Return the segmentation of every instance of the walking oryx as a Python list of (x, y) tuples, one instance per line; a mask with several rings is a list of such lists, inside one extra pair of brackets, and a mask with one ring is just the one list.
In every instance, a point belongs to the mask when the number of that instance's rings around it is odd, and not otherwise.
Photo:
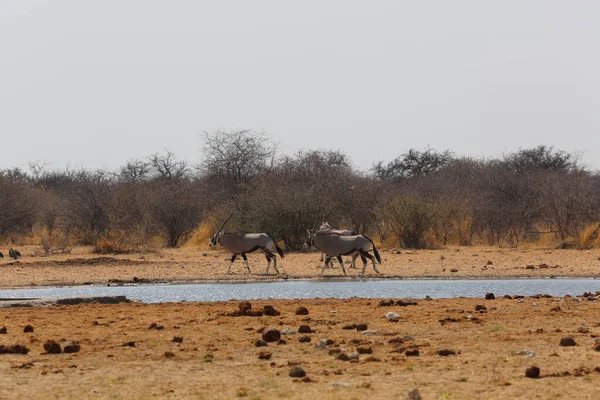
[(9, 255), (10, 257), (15, 259), (16, 261), (20, 256), (21, 258), (21, 253), (17, 250), (10, 248), (9, 251)]
[[(336, 257), (340, 263), (345, 276), (346, 274), (343, 261), (341, 256), (351, 254), (355, 252), (359, 253), (363, 262), (363, 268), (361, 274), (363, 276), (367, 265), (367, 258), (371, 260), (373, 264), (374, 272), (379, 273), (376, 267), (376, 260), (381, 264), (381, 258), (374, 244), (371, 239), (363, 235), (358, 235), (344, 236), (332, 233), (327, 230), (317, 230), (316, 228), (311, 231), (307, 229), (308, 237), (306, 244), (308, 246), (313, 246), (325, 253), (326, 257), (321, 273), (322, 275), (324, 270), (329, 264), (332, 257)], [(374, 256), (369, 253), (369, 249), (372, 244)]]
[(237, 256), (241, 254), (249, 273), (251, 273), (246, 254), (260, 249), (265, 255), (268, 262), (266, 273), (268, 273), (271, 265), (271, 260), (273, 260), (276, 273), (278, 274), (276, 255), (272, 252), (274, 248), (283, 259), (284, 255), (283, 250), (279, 247), (271, 237), (265, 233), (244, 233), (240, 232), (230, 233), (220, 232), (233, 214), (233, 212), (219, 227), (209, 243), (210, 247), (216, 246), (219, 243), (233, 253), (227, 272), (229, 275), (231, 267)]
[[(317, 228), (317, 232), (321, 231), (325, 232), (327, 229), (330, 234), (335, 234), (345, 236), (353, 236), (358, 234), (353, 231), (346, 229), (334, 229), (325, 221)], [(352, 256), (352, 259), (350, 269), (356, 269), (356, 260), (360, 253), (355, 251)], [(323, 262), (325, 259), (325, 254), (321, 252), (321, 261)]]

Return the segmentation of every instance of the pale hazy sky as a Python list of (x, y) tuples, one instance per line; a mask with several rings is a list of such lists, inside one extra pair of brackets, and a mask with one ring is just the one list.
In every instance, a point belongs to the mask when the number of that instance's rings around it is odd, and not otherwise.
[(270, 134), (287, 154), (303, 148), (339, 149), (351, 156), (358, 167), (368, 169), (375, 160), (390, 160), (410, 148), (448, 149), (460, 155), (492, 157), (522, 147), (546, 144), (570, 151), (583, 151), (583, 162), (600, 169), (600, 1), (505, 0), (501, 1), (251, 1), (47, 0), (0, 0), (0, 168), (27, 167), (27, 161), (47, 160), (52, 168), (71, 166), (115, 168), (132, 158), (140, 158), (166, 149), (193, 163), (199, 161), (203, 132), (219, 129), (252, 129)]

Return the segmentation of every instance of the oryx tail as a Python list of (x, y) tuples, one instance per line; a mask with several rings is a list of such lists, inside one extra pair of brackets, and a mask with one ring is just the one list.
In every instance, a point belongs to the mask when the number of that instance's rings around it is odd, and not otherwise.
[(369, 240), (372, 246), (374, 255), (378, 263), (382, 263), (380, 255), (373, 241), (368, 237), (364, 235), (363, 236), (368, 240)]

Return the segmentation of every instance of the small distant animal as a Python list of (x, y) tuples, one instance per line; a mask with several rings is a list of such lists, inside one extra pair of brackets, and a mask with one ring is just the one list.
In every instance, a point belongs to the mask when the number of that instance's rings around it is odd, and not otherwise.
[(20, 252), (17, 250), (12, 249), (14, 248), (10, 248), (9, 251), (9, 257), (14, 258), (16, 260), (20, 257), (22, 257)]

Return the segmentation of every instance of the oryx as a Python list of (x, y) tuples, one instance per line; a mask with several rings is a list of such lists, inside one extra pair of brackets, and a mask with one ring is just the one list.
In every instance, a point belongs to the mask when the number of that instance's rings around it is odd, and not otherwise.
[(13, 248), (10, 248), (9, 251), (9, 255), (10, 257), (15, 259), (16, 261), (20, 256), (21, 258), (21, 254), (18, 250), (14, 250)]
[(251, 253), (257, 250), (261, 250), (265, 255), (268, 262), (266, 273), (268, 273), (271, 265), (271, 258), (274, 262), (274, 267), (277, 274), (279, 273), (277, 266), (277, 259), (273, 251), (274, 248), (283, 259), (284, 255), (283, 251), (270, 236), (265, 233), (245, 233), (241, 232), (227, 233), (221, 231), (233, 214), (233, 212), (219, 227), (209, 243), (210, 247), (216, 246), (219, 243), (233, 253), (227, 272), (229, 274), (232, 265), (238, 255), (241, 255), (246, 265), (248, 272), (251, 273), (246, 254)]
[[(355, 252), (359, 253), (363, 262), (363, 268), (361, 274), (363, 276), (367, 265), (367, 258), (371, 260), (373, 264), (374, 272), (379, 273), (376, 267), (376, 261), (381, 264), (381, 258), (374, 244), (371, 239), (363, 235), (341, 236), (343, 235), (333, 234), (326, 229), (322, 230), (313, 229), (311, 232), (307, 228), (308, 238), (305, 244), (308, 246), (313, 246), (320, 250), (326, 254), (326, 258), (320, 274), (323, 274), (324, 270), (329, 264), (332, 257), (336, 257), (340, 263), (345, 276), (346, 274), (343, 261), (341, 256), (351, 254)], [(372, 245), (374, 256), (369, 253), (369, 250)]]
[[(353, 231), (346, 229), (333, 229), (331, 225), (325, 221), (320, 224), (316, 231), (323, 231), (328, 230), (329, 233), (334, 234), (345, 236), (353, 236), (358, 234)], [(350, 268), (355, 270), (356, 266), (356, 260), (360, 253), (355, 251), (352, 256), (352, 259)], [(325, 254), (321, 252), (321, 261), (323, 262), (325, 259)]]

